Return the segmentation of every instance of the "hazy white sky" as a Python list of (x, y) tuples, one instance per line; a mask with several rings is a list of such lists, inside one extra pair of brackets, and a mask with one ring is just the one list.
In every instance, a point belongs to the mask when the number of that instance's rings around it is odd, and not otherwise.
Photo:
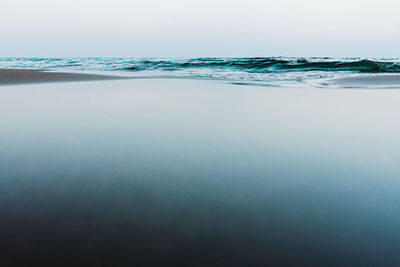
[(83, 0), (0, 0), (0, 56), (104, 56), (159, 57), (236, 56), (353, 56), (378, 57), (400, 57), (400, 19), (398, 13), (400, 9), (400, 1), (391, 0), (239, 0)]

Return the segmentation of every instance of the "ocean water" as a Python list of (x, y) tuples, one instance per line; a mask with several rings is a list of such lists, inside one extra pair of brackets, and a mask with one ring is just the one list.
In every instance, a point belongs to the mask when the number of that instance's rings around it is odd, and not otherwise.
[(367, 58), (322, 58), (318, 57), (306, 58), (280, 57), (258, 57), (256, 58), (145, 58), (141, 59), (133, 58), (0, 58), (0, 68), (27, 68), (61, 70), (90, 71), (112, 72), (126, 75), (176, 77), (216, 79), (226, 80), (234, 82), (252, 82), (260, 84), (282, 84), (286, 85), (304, 83), (309, 85), (325, 79), (349, 77), (356, 75), (362, 75), (400, 73), (400, 58), (383, 58), (379, 59)]
[(8, 86), (0, 86), (0, 266), (255, 266), (399, 266), (400, 260), (400, 178), (400, 92), (396, 90), (329, 90), (312, 87), (279, 87), (239, 86), (210, 79), (163, 79), (159, 78)]

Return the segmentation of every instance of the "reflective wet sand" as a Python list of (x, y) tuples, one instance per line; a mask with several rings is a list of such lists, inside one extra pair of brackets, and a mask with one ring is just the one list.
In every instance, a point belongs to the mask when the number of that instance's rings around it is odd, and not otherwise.
[(9, 86), (0, 86), (0, 234), (3, 266), (37, 263), (52, 266), (90, 265), (109, 266), (253, 266), (278, 265), (355, 266), (397, 265), (400, 260), (397, 250), (400, 244), (400, 193), (400, 137), (399, 112), (400, 90), (340, 90), (309, 88), (275, 88), (224, 84), (212, 81), (161, 79), (128, 80)]

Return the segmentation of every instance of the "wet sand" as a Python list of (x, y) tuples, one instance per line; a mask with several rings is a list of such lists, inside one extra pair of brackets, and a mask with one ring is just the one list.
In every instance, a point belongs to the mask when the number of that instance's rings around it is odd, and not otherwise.
[(2, 266), (284, 266), (399, 266), (400, 230), (400, 126), (398, 116), (400, 112), (400, 90), (330, 90), (314, 88), (262, 87), (226, 84), (219, 81), (166, 79), (129, 79), (96, 81), (81, 83), (52, 83), (0, 87), (0, 249)]
[(390, 75), (384, 74), (382, 75), (370, 75), (358, 76), (335, 79), (331, 82), (341, 87), (350, 88), (381, 88), (400, 89), (400, 74), (392, 74)]
[(40, 83), (63, 82), (85, 81), (108, 80), (125, 79), (128, 77), (123, 77), (92, 74), (78, 73), (51, 72), (43, 70), (23, 69), (0, 69), (0, 85), (6, 85), (27, 84)]

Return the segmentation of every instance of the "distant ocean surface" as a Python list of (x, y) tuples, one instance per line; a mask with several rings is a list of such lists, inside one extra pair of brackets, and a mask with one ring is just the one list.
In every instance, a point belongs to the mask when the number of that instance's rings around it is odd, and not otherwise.
[(292, 82), (296, 83), (324, 79), (349, 77), (357, 75), (400, 73), (400, 58), (383, 58), (379, 59), (363, 58), (344, 58), (312, 57), (308, 58), (282, 57), (257, 57), (255, 58), (131, 58), (0, 58), (0, 68), (23, 68), (82, 71), (124, 72), (130, 75), (149, 76), (166, 76), (192, 78), (202, 78), (219, 79), (233, 81), (268, 82)]

